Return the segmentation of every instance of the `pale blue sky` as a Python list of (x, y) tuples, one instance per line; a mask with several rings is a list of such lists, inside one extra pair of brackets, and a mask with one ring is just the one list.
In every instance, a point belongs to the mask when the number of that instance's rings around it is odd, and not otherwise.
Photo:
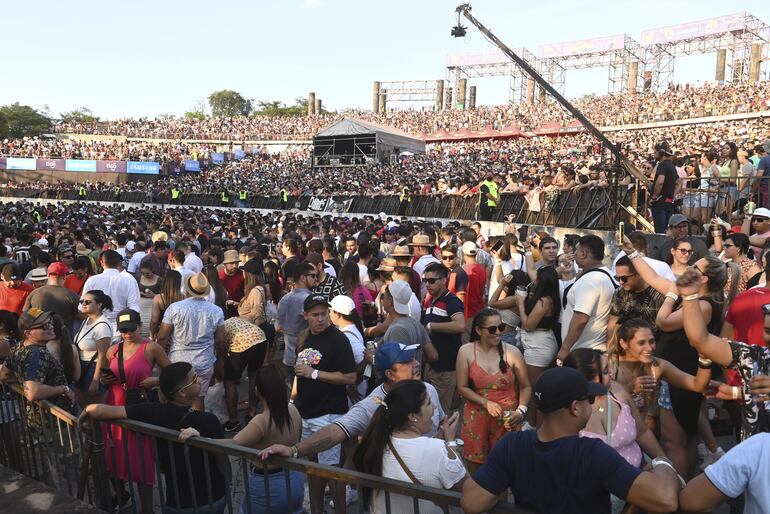
[[(329, 110), (349, 107), (370, 108), (373, 80), (444, 79), (446, 53), (493, 50), (475, 28), (469, 28), (470, 41), (456, 40), (449, 35), (458, 1), (436, 0), (346, 0), (219, 1), (133, 0), (128, 2), (40, 0), (36, 2), (3, 2), (0, 42), (4, 55), (0, 84), (0, 105), (16, 101), (39, 108), (48, 103), (52, 115), (86, 105), (102, 118), (153, 116), (163, 113), (182, 114), (213, 91), (228, 88), (258, 100), (281, 100), (289, 103), (313, 90)], [(708, 0), (658, 1), (512, 1), (478, 0), (472, 2), (474, 14), (512, 48), (525, 47), (536, 53), (540, 44), (626, 33), (638, 41), (644, 29), (746, 11), (770, 23), (770, 5), (767, 0), (717, 1)], [(567, 97), (591, 92), (607, 92), (607, 69), (567, 72)], [(677, 60), (676, 81), (714, 80), (715, 55)], [(479, 104), (498, 104), (508, 100), (508, 79), (484, 79), (476, 81)]]

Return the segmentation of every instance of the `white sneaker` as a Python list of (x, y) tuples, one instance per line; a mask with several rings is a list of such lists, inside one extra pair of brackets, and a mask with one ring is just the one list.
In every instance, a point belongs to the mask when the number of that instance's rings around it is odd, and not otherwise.
[(702, 467), (704, 469), (710, 465), (718, 461), (721, 457), (725, 455), (724, 451), (721, 447), (717, 447), (717, 448), (714, 452), (710, 452), (704, 457)]

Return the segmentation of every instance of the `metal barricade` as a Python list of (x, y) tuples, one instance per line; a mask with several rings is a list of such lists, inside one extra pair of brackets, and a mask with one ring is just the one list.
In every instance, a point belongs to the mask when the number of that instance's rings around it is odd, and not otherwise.
[[(28, 402), (17, 385), (0, 385), (0, 464), (42, 481), (57, 490), (108, 511), (112, 510), (113, 496), (110, 485), (114, 491), (123, 491), (124, 484), (134, 501), (122, 511), (140, 512), (137, 503), (143, 484), (154, 483), (152, 491), (153, 504), (162, 506), (164, 510), (181, 504), (180, 500), (189, 499), (194, 513), (222, 512), (222, 502), (226, 513), (238, 512), (242, 503), (244, 512), (252, 514), (254, 510), (249, 484), (251, 479), (263, 481), (265, 493), (263, 497), (267, 512), (271, 512), (271, 473), (262, 464), (258, 450), (201, 437), (189, 439), (186, 443), (178, 443), (178, 431), (130, 420), (117, 421), (111, 424), (97, 422), (89, 419), (86, 428), (79, 427), (74, 416), (46, 401)], [(296, 472), (362, 488), (371, 488), (385, 494), (386, 512), (391, 513), (392, 495), (412, 497), (415, 514), (420, 512), (419, 500), (427, 500), (439, 506), (445, 513), (458, 511), (460, 496), (458, 492), (437, 489), (298, 459), (274, 458), (270, 464), (281, 467), (284, 489), (273, 494), (292, 503), (292, 482), (290, 474)], [(128, 480), (123, 483), (108, 474), (106, 460), (108, 452), (114, 464), (119, 451), (127, 463)], [(502, 502), (488, 512), (496, 514), (532, 514), (530, 510)], [(221, 484), (212, 483), (211, 466), (220, 466), (224, 480), (224, 498), (215, 498), (213, 493)], [(203, 467), (194, 467), (191, 453), (202, 450)], [(122, 428), (122, 445), (108, 435), (114, 427)], [(180, 498), (180, 484), (189, 486), (190, 498)], [(204, 490), (197, 492), (195, 478), (205, 477)], [(184, 466), (180, 470), (174, 456), (177, 451), (182, 452)], [(129, 447), (129, 434), (136, 434), (136, 447)], [(140, 476), (133, 472), (133, 459), (138, 459)], [(363, 504), (359, 501), (358, 512), (364, 514)], [(151, 477), (142, 472), (152, 469)], [(174, 505), (166, 505), (169, 497)]]

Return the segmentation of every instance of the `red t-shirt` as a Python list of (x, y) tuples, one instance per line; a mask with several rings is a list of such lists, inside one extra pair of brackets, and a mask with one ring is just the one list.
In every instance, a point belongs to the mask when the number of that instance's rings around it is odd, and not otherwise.
[(467, 276), (466, 294), (464, 307), (466, 308), (464, 314), (467, 321), (484, 308), (484, 292), (486, 281), (486, 271), (484, 267), (477, 263), (463, 265), (463, 269)]
[(734, 335), (732, 339), (752, 345), (766, 346), (764, 340), (764, 315), (762, 311), (762, 306), (770, 303), (770, 288), (754, 288), (746, 291), (738, 295), (732, 300), (725, 319), (734, 327)]
[(66, 277), (64, 282), (64, 286), (74, 292), (75, 294), (82, 295), (85, 282), (89, 276), (87, 275), (81, 280), (75, 274), (71, 274)]
[(10, 288), (4, 283), (0, 283), (0, 310), (6, 310), (20, 314), (23, 312), (23, 307), (27, 297), (34, 288), (29, 284), (22, 282), (19, 287), (14, 289)]
[(223, 269), (219, 271), (219, 277), (222, 284), (228, 293), (228, 300), (239, 302), (243, 298), (244, 290), (244, 277), (242, 272), (238, 271), (233, 275), (227, 275)]

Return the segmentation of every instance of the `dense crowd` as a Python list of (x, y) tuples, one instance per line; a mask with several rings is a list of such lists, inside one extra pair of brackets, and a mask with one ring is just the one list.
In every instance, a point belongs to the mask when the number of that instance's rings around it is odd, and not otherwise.
[[(360, 111), (346, 111), (336, 114), (302, 117), (271, 117), (258, 115), (232, 118), (210, 117), (201, 120), (168, 117), (153, 119), (126, 119), (90, 124), (60, 124), (55, 127), (57, 132), (73, 134), (97, 134), (147, 138), (248, 140), (310, 139), (320, 130), (345, 116), (353, 116), (369, 121), (393, 127), (414, 134), (430, 134), (440, 130), (455, 131), (462, 129), (480, 130), (486, 127), (497, 129), (512, 127), (534, 130), (546, 123), (556, 121), (565, 124), (572, 120), (570, 115), (555, 102), (482, 107), (472, 110), (394, 110), (376, 114)], [(702, 86), (676, 85), (664, 91), (617, 95), (588, 96), (577, 99), (574, 103), (596, 126), (611, 126), (763, 111), (767, 110), (770, 97), (770, 83), (764, 82), (719, 85), (707, 84)]]
[[(515, 504), (548, 513), (619, 513), (626, 503), (644, 511), (709, 511), (725, 500), (759, 513), (768, 505), (770, 406), (770, 316), (766, 309), (770, 271), (770, 210), (759, 206), (710, 220), (707, 238), (695, 237), (689, 218), (677, 213), (666, 220), (665, 235), (653, 243), (640, 232), (627, 233), (616, 256), (597, 235), (569, 235), (558, 241), (543, 227), (507, 226), (499, 232), (471, 223), (416, 222), (382, 215), (357, 218), (180, 207), (167, 210), (86, 204), (50, 205), (20, 201), (0, 207), (0, 334), (1, 380), (21, 385), (27, 401), (48, 400), (80, 417), (79, 422), (131, 419), (181, 431), (180, 441), (204, 436), (260, 450), (262, 459), (251, 463), (246, 485), (253, 512), (279, 511), (302, 512), (305, 475), (284, 468), (273, 456), (317, 459), (321, 463), (430, 487), (462, 491), (462, 507), (467, 513), (487, 512), (510, 488)], [(179, 489), (160, 498), (166, 512), (224, 512), (229, 464), (213, 465), (200, 448), (176, 444), (154, 454), (147, 438), (108, 424), (105, 445), (126, 451), (103, 451), (118, 510), (136, 501), (142, 513), (152, 512), (157, 469)], [(348, 489), (338, 482), (308, 476), (310, 511), (321, 514), (328, 484), (338, 514), (357, 496), (371, 512), (414, 512), (413, 499), (373, 488)], [(733, 427), (735, 447), (725, 452), (712, 433), (709, 411)], [(222, 421), (209, 410), (223, 394), (227, 413)], [(12, 440), (3, 438), (2, 456), (19, 455)], [(34, 438), (39, 421), (31, 410), (25, 425)], [(442, 512), (428, 500), (419, 499), (420, 512)], [(659, 146), (657, 176), (671, 151)], [(248, 381), (248, 397), (239, 402), (238, 383)], [(198, 472), (173, 474), (188, 465)]]

